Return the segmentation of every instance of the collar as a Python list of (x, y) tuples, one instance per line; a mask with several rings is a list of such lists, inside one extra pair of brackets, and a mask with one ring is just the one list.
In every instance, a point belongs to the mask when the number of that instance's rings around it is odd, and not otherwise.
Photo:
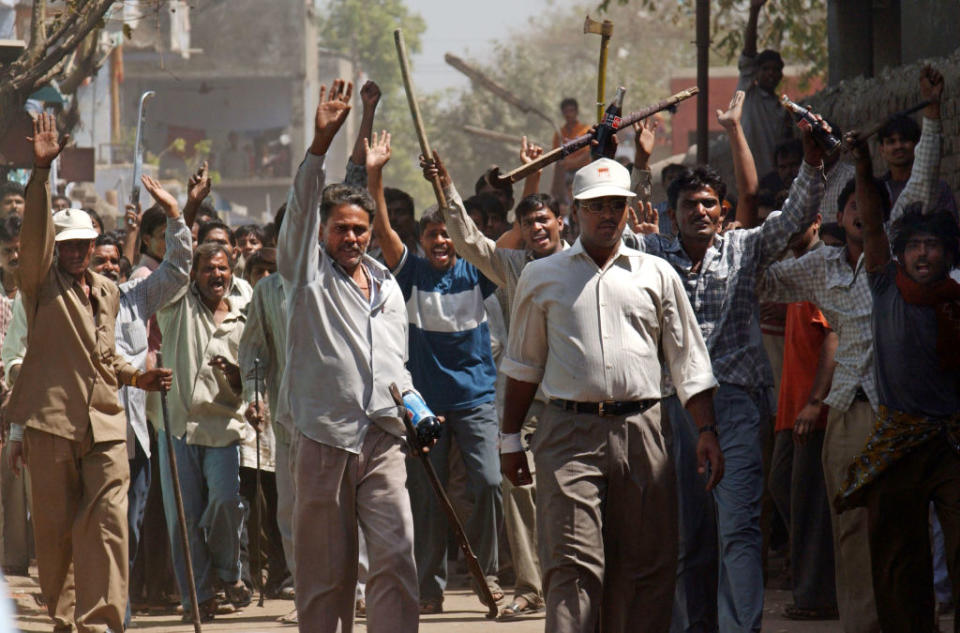
[[(231, 285), (225, 297), (229, 311), (223, 322), (231, 321), (244, 316), (240, 307), (241, 302), (237, 300), (242, 298), (242, 293), (232, 278)], [(203, 300), (202, 296), (195, 281), (191, 281), (189, 288), (199, 305), (208, 312), (212, 313)]]
[[(534, 253), (531, 249), (524, 249), (525, 258), (527, 262), (532, 262), (539, 258), (537, 258)], [(570, 246), (565, 240), (561, 238), (560, 241), (560, 250), (557, 252), (563, 252), (570, 248)]]
[(855, 283), (863, 270), (865, 261), (863, 252), (852, 270), (847, 260), (847, 254), (846, 247), (828, 247), (825, 245), (821, 246), (825, 252), (824, 259), (830, 261), (834, 264), (829, 268), (828, 277), (828, 283), (832, 286), (843, 286), (852, 287)]
[[(599, 270), (604, 271), (622, 260), (627, 260), (628, 268), (630, 260), (642, 256), (641, 252), (625, 245), (622, 240), (618, 240), (617, 245), (617, 250), (614, 254), (602, 268), (598, 267)], [(571, 257), (575, 257), (581, 255), (596, 266), (596, 263), (585, 250), (579, 237), (578, 237), (574, 244), (564, 252)]]

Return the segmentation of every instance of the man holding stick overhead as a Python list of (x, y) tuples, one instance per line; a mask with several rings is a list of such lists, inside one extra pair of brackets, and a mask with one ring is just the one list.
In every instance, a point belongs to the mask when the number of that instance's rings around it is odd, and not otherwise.
[[(128, 579), (127, 522), (127, 492), (129, 473), (126, 446), (126, 420), (116, 394), (120, 384), (156, 391), (170, 386), (170, 370), (139, 371), (116, 353), (114, 324), (119, 308), (119, 290), (114, 282), (88, 269), (96, 235), (89, 215), (79, 209), (67, 209), (52, 215), (47, 181), (51, 164), (67, 139), (59, 139), (53, 115), (41, 114), (34, 122), (34, 169), (26, 189), (26, 210), (23, 223), (20, 282), (28, 329), (27, 351), (6, 413), (27, 429), (14, 425), (11, 431), (13, 461), (25, 456), (32, 482), (33, 518), (41, 591), (57, 630), (70, 630), (74, 624), (80, 632), (122, 631)], [(69, 582), (71, 564), (78, 582)]]
[(500, 368), (508, 377), (501, 449), (502, 470), (516, 486), (530, 483), (530, 473), (518, 434), (539, 385), (549, 400), (532, 443), (538, 478), (537, 521), (547, 607), (546, 630), (553, 632), (667, 631), (670, 622), (677, 552), (676, 478), (668, 451), (669, 429), (660, 419), (662, 357), (680, 396), (700, 430), (697, 452), (701, 473), (710, 470), (707, 486), (711, 489), (723, 477), (723, 458), (716, 438), (711, 393), (717, 385), (697, 321), (680, 279), (667, 263), (621, 244), (630, 196), (630, 175), (622, 165), (604, 157), (580, 169), (574, 178), (573, 190), (581, 236), (571, 248), (525, 265), (515, 293), (508, 350)]
[(406, 368), (407, 316), (401, 290), (387, 269), (366, 254), (375, 203), (365, 191), (339, 184), (324, 188), (324, 155), (348, 114), (353, 85), (337, 79), (328, 93), (322, 85), (313, 141), (295, 177), (279, 239), (278, 266), (288, 293), (287, 360), (281, 390), (287, 392), (297, 440), (294, 534), (296, 602), (302, 631), (349, 633), (353, 627), (358, 558), (358, 528), (363, 530), (369, 554), (369, 579), (366, 591), (369, 631), (417, 631), (419, 621), (417, 579), (413, 550), (413, 521), (407, 492), (402, 419), (388, 388), (394, 382), (405, 392), (413, 386)]

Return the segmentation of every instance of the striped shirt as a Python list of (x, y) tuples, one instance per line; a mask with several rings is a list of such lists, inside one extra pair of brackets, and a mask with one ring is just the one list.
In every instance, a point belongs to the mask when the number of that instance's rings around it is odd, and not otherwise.
[(445, 271), (436, 270), (426, 259), (405, 251), (394, 272), (406, 303), (409, 322), (409, 369), (416, 387), (430, 407), (437, 411), (450, 411), (471, 408), (494, 400), (496, 369), (492, 358), (490, 332), (484, 300), (496, 290), (496, 285), (463, 258), (457, 258), (454, 264)]

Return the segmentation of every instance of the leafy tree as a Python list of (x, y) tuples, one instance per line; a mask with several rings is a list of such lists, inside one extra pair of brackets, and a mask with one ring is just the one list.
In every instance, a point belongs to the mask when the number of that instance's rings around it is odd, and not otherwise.
[[(29, 95), (56, 78), (60, 79), (62, 89), (69, 91), (75, 88), (86, 76), (95, 71), (96, 41), (99, 30), (103, 25), (105, 15), (116, 0), (68, 0), (58, 4), (59, 12), (52, 19), (48, 14), (46, 0), (33, 0), (30, 39), (25, 49), (14, 62), (0, 68), (0, 137), (5, 135), (22, 111)], [(64, 70), (74, 51), (78, 53), (70, 72), (65, 75)]]

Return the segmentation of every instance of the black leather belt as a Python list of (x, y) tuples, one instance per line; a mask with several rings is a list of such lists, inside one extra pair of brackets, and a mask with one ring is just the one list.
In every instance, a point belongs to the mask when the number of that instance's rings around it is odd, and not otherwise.
[(614, 401), (592, 402), (581, 402), (558, 399), (551, 399), (550, 404), (559, 408), (577, 413), (587, 413), (600, 416), (620, 416), (643, 412), (660, 402), (657, 398), (637, 401)]

